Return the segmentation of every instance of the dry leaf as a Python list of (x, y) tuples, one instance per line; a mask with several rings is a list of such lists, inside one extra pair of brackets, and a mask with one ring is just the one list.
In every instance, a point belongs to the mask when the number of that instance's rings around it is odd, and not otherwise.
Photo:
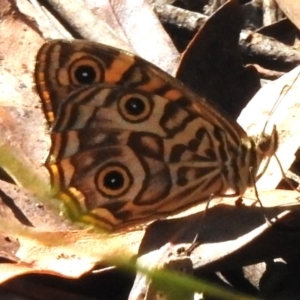
[[(79, 231), (59, 231), (49, 232), (22, 226), (14, 224), (14, 228), (5, 230), (5, 235), (18, 239), (20, 245), (15, 254), (17, 264), (0, 263), (0, 283), (10, 279), (20, 274), (29, 273), (54, 274), (62, 277), (77, 278), (90, 271), (97, 266), (99, 270), (108, 266), (125, 263), (129, 261), (137, 252), (139, 244), (137, 241), (141, 240), (144, 233), (143, 231), (138, 231), (126, 233), (122, 235), (112, 235), (92, 233), (83, 230)], [(1, 223), (0, 227), (1, 231), (3, 227)]]
[(179, 55), (170, 38), (166, 33), (150, 5), (144, 0), (131, 1), (125, 0), (103, 1), (94, 1), (90, 0), (86, 2), (90, 5), (90, 9), (96, 9), (102, 11), (102, 15), (106, 15), (106, 20), (109, 16), (112, 20), (108, 22), (115, 31), (118, 28), (117, 32), (122, 32), (126, 39), (127, 43), (131, 46), (135, 53), (171, 74), (175, 74), (179, 61)]
[(229, 1), (207, 20), (195, 36), (188, 46), (183, 55), (176, 77), (200, 95), (216, 104), (229, 114), (231, 118), (236, 119), (242, 109), (248, 102), (260, 87), (259, 76), (253, 67), (244, 67), (239, 47), (239, 38), (243, 22), (243, 18), (241, 6), (235, 1)]
[[(300, 71), (300, 67), (298, 67), (276, 80), (266, 85), (258, 92), (244, 109), (238, 119), (241, 126), (246, 130), (249, 135), (257, 136), (261, 134), (267, 122), (269, 122), (265, 132), (270, 134), (275, 124), (279, 134), (279, 147), (276, 154), (284, 171), (288, 170), (295, 158), (294, 154), (300, 145), (300, 133), (299, 129), (300, 125), (300, 121), (299, 117), (300, 113), (299, 97), (300, 81), (299, 77)], [(257, 186), (260, 190), (269, 190), (274, 189), (282, 178), (282, 174), (279, 167), (278, 163), (274, 157), (273, 157), (267, 170), (261, 179), (258, 181)]]
[(291, 22), (295, 24), (298, 29), (300, 29), (300, 9), (298, 1), (282, 0), (276, 0), (276, 1), (280, 8), (284, 13), (291, 21)]
[[(179, 55), (171, 40), (164, 30), (149, 4), (145, 0), (131, 1), (122, 0), (112, 1), (88, 1), (78, 0), (69, 2), (58, 0), (50, 0), (49, 2), (60, 16), (67, 22), (76, 33), (73, 36), (77, 38), (82, 38), (109, 45), (136, 53), (140, 56), (158, 66), (171, 74), (175, 74), (179, 61)], [(37, 20), (41, 29), (45, 27), (44, 23), (50, 23), (46, 18), (42, 19), (40, 15)], [(58, 38), (58, 34), (47, 33), (47, 36)], [(65, 36), (61, 36), (60, 38), (66, 38)], [(77, 17), (80, 13), (80, 18)]]

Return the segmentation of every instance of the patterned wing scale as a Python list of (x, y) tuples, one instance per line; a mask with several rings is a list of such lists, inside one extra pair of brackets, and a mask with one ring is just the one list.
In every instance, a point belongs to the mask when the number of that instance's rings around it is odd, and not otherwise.
[(277, 148), (277, 132), (257, 140), (248, 137), (240, 126), (224, 117), (206, 101), (185, 87), (178, 81), (153, 65), (134, 55), (104, 45), (83, 41), (54, 41), (44, 45), (38, 53), (35, 75), (38, 92), (42, 100), (44, 111), (51, 129), (52, 146), (46, 165), (51, 175), (53, 189), (64, 202), (70, 214), (109, 230), (117, 230), (132, 226), (176, 213), (208, 199), (212, 195), (218, 196), (224, 195), (229, 188), (237, 195), (243, 194), (246, 188), (252, 185), (250, 177), (250, 167), (255, 175), (262, 160), (274, 154)]

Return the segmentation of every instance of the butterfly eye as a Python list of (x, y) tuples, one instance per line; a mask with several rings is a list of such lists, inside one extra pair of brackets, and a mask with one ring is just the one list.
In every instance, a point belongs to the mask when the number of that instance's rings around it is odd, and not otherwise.
[(133, 183), (133, 179), (127, 167), (117, 163), (115, 164), (109, 164), (100, 169), (96, 177), (96, 186), (98, 190), (103, 196), (108, 197), (118, 197), (122, 195), (127, 192), (127, 191)]
[(93, 59), (81, 59), (74, 62), (73, 63), (71, 67), (71, 77), (72, 83), (79, 85), (89, 85), (97, 82), (103, 82), (104, 80), (104, 71), (103, 67), (100, 62), (92, 60)]
[(144, 95), (133, 93), (135, 94), (128, 94), (120, 98), (118, 105), (119, 112), (124, 119), (129, 122), (136, 123), (141, 122), (147, 120), (150, 116), (152, 112), (153, 108), (153, 102), (151, 98)]

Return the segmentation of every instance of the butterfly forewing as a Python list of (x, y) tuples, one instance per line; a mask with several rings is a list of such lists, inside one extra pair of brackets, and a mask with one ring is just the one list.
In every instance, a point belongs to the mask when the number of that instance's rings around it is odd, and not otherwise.
[(267, 137), (271, 142), (268, 149), (261, 149), (260, 144), (247, 136), (238, 124), (228, 119), (205, 100), (185, 87), (178, 81), (153, 65), (134, 55), (104, 45), (83, 41), (54, 41), (43, 45), (38, 54), (35, 75), (38, 92), (41, 98), (45, 114), (51, 129), (52, 146), (46, 165), (50, 172), (54, 190), (66, 204), (69, 212), (84, 221), (93, 223), (111, 230), (120, 229), (176, 213), (215, 196), (224, 195), (229, 188), (237, 195), (243, 194), (246, 188), (252, 184), (249, 169), (253, 170), (254, 178), (261, 161), (276, 151), (275, 138)]

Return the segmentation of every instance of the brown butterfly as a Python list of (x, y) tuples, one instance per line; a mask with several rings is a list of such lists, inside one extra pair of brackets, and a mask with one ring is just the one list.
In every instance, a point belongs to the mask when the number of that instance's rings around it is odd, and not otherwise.
[(224, 196), (228, 190), (234, 191), (231, 195), (242, 195), (248, 187), (253, 186), (253, 179), (257, 179), (258, 168), (263, 160), (275, 154), (278, 144), (278, 135), (275, 127), (270, 136), (263, 134), (256, 138), (249, 137), (240, 126), (213, 107), (210, 103), (187, 88), (179, 81), (145, 60), (127, 52), (101, 44), (79, 40), (71, 41), (56, 40), (43, 45), (38, 52), (35, 73), (36, 86), (42, 101), (43, 109), (51, 130), (52, 145), (46, 165), (51, 175), (51, 183), (57, 197), (63, 201), (69, 214), (77, 220), (94, 224), (109, 230), (118, 230), (177, 213), (208, 199), (212, 196)]

